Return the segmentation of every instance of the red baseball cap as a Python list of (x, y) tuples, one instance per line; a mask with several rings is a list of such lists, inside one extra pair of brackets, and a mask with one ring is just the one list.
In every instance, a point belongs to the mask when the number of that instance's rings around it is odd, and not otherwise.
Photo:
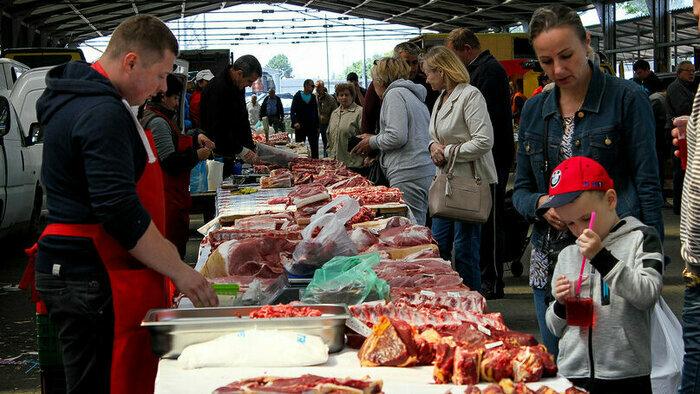
[(558, 165), (552, 173), (550, 180), (549, 193), (549, 199), (537, 208), (537, 214), (542, 215), (550, 208), (560, 207), (571, 202), (579, 196), (582, 192), (590, 190), (597, 191), (606, 191), (615, 187), (613, 181), (609, 176), (606, 170), (596, 161), (587, 157), (580, 156), (576, 156), (568, 159)]

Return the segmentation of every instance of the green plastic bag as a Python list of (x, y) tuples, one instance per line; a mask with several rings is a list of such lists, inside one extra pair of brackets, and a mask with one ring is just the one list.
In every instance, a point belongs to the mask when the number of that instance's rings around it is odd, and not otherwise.
[(371, 301), (382, 300), (390, 301), (390, 288), (386, 281), (377, 277), (376, 273), (372, 270), (372, 266), (379, 264), (380, 260), (378, 253), (349, 257), (341, 256), (336, 257), (327, 262), (319, 269), (315, 271), (313, 279), (307, 287), (301, 301), (305, 303), (314, 304), (340, 303), (350, 305)]

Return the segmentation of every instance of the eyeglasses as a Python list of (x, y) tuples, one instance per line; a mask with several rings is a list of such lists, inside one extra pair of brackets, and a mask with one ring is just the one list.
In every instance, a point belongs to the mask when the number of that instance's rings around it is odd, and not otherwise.
[(694, 69), (686, 68), (682, 68), (677, 71), (684, 72), (692, 72), (696, 71)]

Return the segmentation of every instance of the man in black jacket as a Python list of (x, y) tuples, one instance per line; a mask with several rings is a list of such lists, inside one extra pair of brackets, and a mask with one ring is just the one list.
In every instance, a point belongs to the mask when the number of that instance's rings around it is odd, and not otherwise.
[[(669, 117), (668, 124), (670, 125), (673, 118), (684, 115), (691, 115), (695, 89), (694, 85), (695, 75), (695, 68), (690, 61), (685, 61), (678, 64), (677, 69), (677, 77), (674, 81), (670, 83), (667, 89), (667, 109)], [(685, 174), (685, 170), (682, 168), (680, 159), (676, 156), (672, 154), (673, 166), (673, 210), (675, 215), (680, 215), (681, 203), (681, 194), (683, 186)], [(674, 146), (673, 150), (677, 149)]]
[(650, 64), (645, 60), (640, 60), (636, 61), (633, 65), (633, 69), (635, 76), (633, 80), (639, 84), (642, 85), (649, 95), (654, 93), (663, 91), (663, 84), (656, 74), (650, 69)]
[(260, 118), (267, 116), (269, 124), (273, 127), (276, 133), (283, 132), (285, 131), (284, 118), (284, 109), (280, 98), (276, 96), (275, 89), (271, 88), (268, 92), (268, 96), (262, 101), (260, 112)]
[(295, 130), (295, 142), (303, 142), (308, 136), (312, 158), (319, 158), (318, 143), (320, 128), (318, 110), (316, 98), (312, 93), (314, 86), (313, 80), (309, 79), (304, 81), (303, 90), (298, 91), (293, 98), (291, 106), (290, 114), (292, 126)]
[(498, 183), (492, 190), (494, 201), (492, 212), (487, 222), (482, 227), (480, 254), (480, 262), (483, 272), (482, 291), (487, 298), (503, 298), (503, 267), (502, 254), (504, 239), (502, 220), (504, 205), (505, 190), (508, 180), (508, 175), (513, 162), (514, 144), (509, 81), (504, 67), (491, 55), (489, 50), (482, 50), (478, 39), (473, 32), (465, 28), (460, 28), (452, 31), (447, 38), (445, 43), (460, 59), (467, 68), (470, 75), (472, 85), (479, 89), (485, 99), (494, 132), (494, 144), (492, 150), (497, 170)]
[(255, 145), (248, 120), (247, 108), (245, 100), (245, 88), (251, 86), (262, 74), (262, 69), (258, 60), (253, 55), (245, 55), (240, 57), (231, 65), (224, 70), (206, 86), (202, 94), (200, 119), (202, 128), (208, 137), (216, 143), (215, 155), (223, 157), (224, 163), (223, 177), (226, 177), (233, 173), (234, 160), (237, 156), (250, 164), (258, 163), (259, 159), (255, 151)]

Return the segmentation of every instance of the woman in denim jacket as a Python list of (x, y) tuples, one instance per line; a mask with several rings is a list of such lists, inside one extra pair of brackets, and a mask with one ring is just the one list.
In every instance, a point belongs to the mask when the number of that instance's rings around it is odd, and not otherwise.
[(563, 5), (539, 8), (534, 14), (530, 23), (530, 39), (543, 69), (556, 84), (555, 88), (529, 99), (523, 108), (518, 139), (517, 164), (513, 201), (516, 208), (527, 220), (534, 223), (531, 239), (533, 247), (530, 266), (530, 284), (533, 288), (538, 321), (544, 344), (552, 354), (557, 355), (557, 338), (547, 329), (544, 316), (551, 297), (550, 284), (557, 253), (565, 243), (574, 242), (566, 226), (551, 209), (539, 217), (535, 209), (547, 199), (550, 172), (561, 162), (572, 156), (587, 156), (602, 164), (613, 179), (619, 198), (617, 209), (619, 217), (633, 215), (648, 225), (656, 228), (663, 240), (662, 198), (655, 149), (654, 119), (650, 101), (642, 89), (632, 82), (604, 74), (587, 59), (590, 38), (575, 11)]

